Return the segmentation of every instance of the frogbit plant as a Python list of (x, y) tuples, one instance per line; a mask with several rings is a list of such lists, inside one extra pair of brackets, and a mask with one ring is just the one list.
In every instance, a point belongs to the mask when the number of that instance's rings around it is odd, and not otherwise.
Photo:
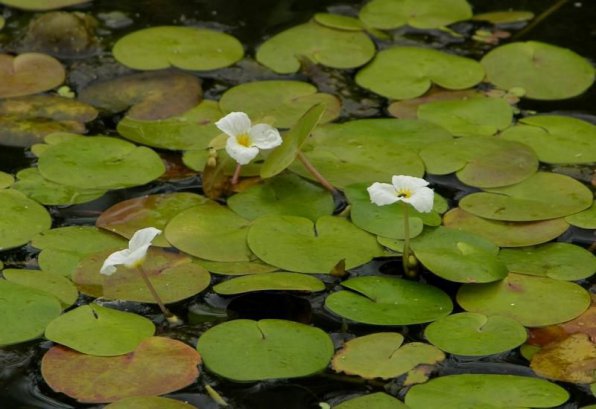
[(281, 135), (277, 129), (267, 124), (261, 123), (252, 125), (251, 121), (247, 114), (242, 112), (232, 112), (219, 120), (215, 124), (221, 131), (228, 135), (225, 149), (229, 156), (236, 160), (237, 164), (231, 183), (235, 184), (238, 182), (241, 166), (247, 164), (255, 158), (258, 154), (260, 149), (271, 149), (281, 145), (282, 141)]
[(110, 276), (117, 271), (116, 265), (123, 265), (128, 268), (137, 270), (141, 276), (151, 294), (155, 300), (168, 322), (172, 324), (180, 322), (178, 318), (166, 308), (142, 266), (145, 260), (147, 251), (153, 240), (157, 235), (161, 234), (161, 230), (153, 227), (148, 227), (135, 232), (129, 242), (129, 248), (115, 252), (109, 255), (104, 262), (99, 273)]
[(409, 275), (415, 275), (410, 270), (409, 255), (410, 257), (410, 238), (409, 223), (408, 204), (412, 205), (418, 212), (427, 213), (433, 209), (434, 191), (428, 187), (428, 182), (420, 178), (402, 175), (393, 175), (391, 184), (375, 182), (367, 188), (371, 202), (379, 206), (389, 205), (398, 202), (402, 202), (404, 222), (404, 235), (403, 264), (404, 274)]

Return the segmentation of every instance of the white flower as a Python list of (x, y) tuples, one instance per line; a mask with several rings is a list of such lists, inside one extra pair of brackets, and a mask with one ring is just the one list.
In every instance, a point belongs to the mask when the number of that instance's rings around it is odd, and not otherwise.
[(114, 273), (117, 265), (124, 265), (129, 268), (137, 267), (142, 264), (145, 258), (147, 251), (150, 246), (152, 241), (157, 235), (161, 234), (161, 230), (151, 227), (137, 230), (130, 240), (128, 249), (117, 251), (108, 256), (104, 262), (100, 270), (100, 273), (106, 275), (110, 275)]
[(381, 206), (391, 204), (400, 201), (411, 204), (418, 212), (426, 213), (432, 211), (433, 205), (434, 191), (427, 187), (428, 183), (424, 179), (408, 176), (400, 175), (392, 177), (392, 184), (376, 182), (366, 189), (369, 193), (371, 202)]
[(258, 124), (252, 125), (248, 115), (242, 112), (232, 112), (219, 120), (215, 124), (219, 129), (229, 136), (226, 146), (226, 152), (241, 165), (247, 164), (256, 157), (260, 149), (271, 149), (277, 147), (282, 143), (282, 139), (277, 129), (267, 124)]

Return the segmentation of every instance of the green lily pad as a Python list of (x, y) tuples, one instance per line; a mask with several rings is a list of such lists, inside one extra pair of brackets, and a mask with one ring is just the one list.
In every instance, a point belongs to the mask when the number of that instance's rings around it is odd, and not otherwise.
[(401, 334), (393, 332), (384, 332), (382, 333), (375, 333), (355, 338), (346, 342), (341, 349), (335, 355), (332, 361), (332, 368), (337, 372), (343, 372), (349, 375), (356, 375), (366, 379), (380, 378), (385, 379), (395, 378), (410, 371), (419, 365), (433, 365), (445, 359), (445, 355), (438, 349), (430, 345), (418, 342), (414, 342), (402, 345), (404, 338)]
[(180, 250), (193, 256), (212, 261), (248, 261), (250, 253), (246, 242), (247, 228), (251, 223), (225, 207), (215, 203), (207, 203), (203, 205), (192, 207), (181, 212), (170, 220), (165, 230), (165, 237), (172, 245)]
[(322, 104), (317, 104), (310, 108), (303, 114), (289, 131), (285, 134), (281, 145), (271, 152), (261, 167), (260, 174), (260, 178), (270, 178), (280, 173), (294, 162), (306, 140), (322, 118), (325, 106)]
[(89, 304), (71, 310), (50, 322), (45, 331), (45, 337), (52, 341), (69, 347), (81, 353), (97, 356), (113, 356), (125, 354), (134, 351), (143, 340), (152, 336), (156, 328), (150, 320), (139, 315), (103, 307), (93, 304)]
[[(158, 248), (150, 248), (142, 267), (157, 292), (164, 303), (171, 303), (185, 299), (197, 294), (206, 288), (210, 283), (210, 275), (204, 268), (193, 262), (190, 257)], [(100, 274), (100, 268), (107, 257), (112, 253), (108, 250), (92, 254), (82, 259), (73, 275), (73, 280), (81, 292), (92, 296), (149, 303), (156, 303), (155, 299), (145, 284), (140, 272), (134, 268), (130, 268), (120, 265), (115, 273), (109, 276)]]
[(0, 3), (8, 6), (17, 8), (25, 10), (34, 10), (38, 11), (43, 10), (51, 10), (74, 5), (86, 3), (92, 0), (1, 0)]
[(278, 270), (278, 268), (259, 261), (223, 262), (196, 259), (193, 261), (202, 266), (210, 272), (215, 274), (226, 275), (236, 275), (259, 274), (272, 272)]
[(45, 205), (70, 205), (88, 202), (96, 199), (104, 195), (107, 190), (87, 189), (81, 189), (56, 183), (44, 178), (40, 173), (38, 168), (26, 168), (17, 173), (17, 181), (12, 187), (38, 202)]
[(12, 175), (5, 172), (0, 171), (0, 189), (4, 189), (10, 187), (14, 182), (14, 178)]
[(15, 344), (37, 338), (41, 336), (48, 323), (60, 315), (62, 311), (62, 307), (59, 300), (52, 295), (20, 284), (14, 283), (4, 280), (0, 280), (0, 309), (2, 313), (0, 316), (0, 324), (3, 329), (0, 333), (0, 346)]
[(523, 325), (529, 327), (544, 326), (568, 321), (578, 316), (587, 309), (590, 304), (590, 296), (588, 292), (577, 284), (545, 277), (539, 277), (510, 273), (504, 280), (492, 283), (478, 284), (464, 284), (457, 293), (457, 301), (466, 311), (479, 313), (487, 315), (500, 315), (512, 318), (519, 321)]
[(60, 62), (54, 58), (48, 55), (37, 53), (24, 53), (14, 57), (7, 54), (0, 54), (0, 72), (2, 76), (0, 80), (0, 98), (16, 97), (33, 94), (49, 90), (63, 83), (65, 76), (65, 72), (64, 68)]
[(268, 319), (256, 321), (242, 319), (225, 322), (209, 329), (200, 336), (197, 346), (207, 368), (218, 375), (231, 380), (244, 382), (271, 379), (303, 377), (323, 371), (327, 366), (333, 354), (333, 344), (329, 336), (321, 329), (303, 324), (284, 320)]
[(304, 217), (315, 221), (323, 215), (332, 215), (334, 208), (333, 198), (328, 191), (294, 174), (283, 174), (267, 180), (260, 184), (252, 187), (229, 198), (227, 204), (236, 213), (248, 220), (254, 220), (261, 216), (270, 215), (288, 215)]
[(513, 109), (507, 102), (502, 99), (478, 97), (468, 99), (440, 101), (430, 102), (419, 106), (417, 112), (418, 118), (434, 123), (443, 127), (449, 131), (453, 136), (490, 136), (510, 126), (513, 119)]
[(279, 74), (288, 74), (296, 72), (300, 69), (301, 63), (300, 58), (307, 58), (320, 65), (335, 68), (346, 69), (358, 67), (368, 62), (375, 55), (375, 45), (365, 32), (330, 28), (314, 21), (293, 27), (270, 38), (257, 49), (256, 60)]
[(497, 187), (511, 185), (525, 180), (536, 172), (539, 164), (537, 156), (531, 148), (522, 143), (492, 138), (482, 138), (466, 137), (448, 141), (435, 143), (426, 147), (419, 153), (424, 162), (428, 173), (442, 175), (455, 172), (459, 180), (468, 185), (482, 188)]
[(501, 409), (513, 409), (546, 408), (558, 406), (566, 402), (569, 397), (568, 392), (560, 386), (541, 379), (511, 375), (489, 374), (461, 374), (459, 375), (450, 375), (436, 378), (424, 384), (413, 386), (406, 395), (405, 402), (412, 409), (426, 409), (436, 407), (444, 409), (482, 408)]
[(6, 21), (4, 17), (0, 17), (0, 30), (2, 30), (2, 29), (5, 25), (5, 21)]
[[(369, 195), (366, 189), (367, 185), (361, 183), (347, 186), (344, 191), (348, 200), (351, 205), (350, 212), (350, 218), (355, 225), (366, 231), (386, 238), (395, 239), (405, 239), (403, 211), (404, 207), (398, 203), (387, 206), (381, 206), (371, 203)], [(441, 225), (441, 218), (438, 213), (434, 210), (428, 213), (421, 213), (410, 207), (408, 210), (410, 231), (409, 232), (410, 239), (417, 236), (423, 231), (423, 225), (436, 226)]]
[(86, 256), (102, 250), (109, 250), (113, 251), (121, 249), (127, 246), (127, 242), (119, 236), (102, 231), (94, 227), (88, 226), (69, 226), (48, 230), (34, 236), (31, 245), (42, 250), (38, 257), (38, 262), (42, 270), (51, 273), (70, 277), (75, 270), (79, 262)]
[(110, 404), (104, 407), (104, 409), (195, 409), (196, 407), (178, 400), (152, 396), (137, 396), (135, 397), (126, 398)]
[(519, 124), (503, 132), (500, 136), (505, 139), (518, 141), (531, 147), (536, 153), (540, 161), (553, 164), (576, 164), (596, 162), (596, 126), (585, 121), (569, 117), (553, 115), (538, 115), (521, 119)]
[(159, 71), (131, 74), (108, 80), (95, 82), (83, 89), (79, 96), (81, 100), (103, 110), (113, 113), (124, 111), (130, 107), (127, 113), (128, 117), (137, 120), (159, 120), (181, 115), (196, 106), (202, 100), (200, 81), (193, 75), (181, 72), (167, 71)]
[(50, 228), (52, 223), (50, 215), (47, 210), (36, 202), (28, 198), (22, 193), (12, 189), (0, 190), (0, 213), (2, 216), (0, 219), (0, 250), (4, 250), (20, 246), (27, 243), (33, 237), (37, 234)]
[(85, 189), (91, 187), (95, 189), (116, 189), (146, 184), (162, 175), (165, 171), (165, 167), (160, 158), (152, 149), (144, 147), (138, 147), (131, 143), (114, 138), (102, 136), (78, 138), (51, 146), (39, 157), (38, 167), (42, 176), (54, 182), (77, 188)]
[(216, 101), (203, 100), (199, 105), (179, 115), (160, 120), (140, 120), (126, 116), (118, 123), (117, 128), (118, 133), (127, 139), (137, 143), (162, 149), (175, 150), (203, 150), (207, 148), (212, 139), (222, 132), (213, 124), (223, 116)]
[(572, 225), (585, 229), (596, 229), (596, 200), (589, 209), (587, 209), (569, 216), (565, 217), (565, 221)]
[(591, 86), (594, 80), (594, 69), (589, 61), (570, 50), (544, 43), (533, 41), (526, 42), (515, 42), (498, 47), (489, 52), (482, 58), (481, 63), (485, 70), (488, 81), (505, 90), (516, 87), (520, 87), (524, 89), (528, 98), (543, 100), (554, 100), (570, 98), (581, 94)]
[[(133, 352), (122, 356), (105, 357), (82, 354), (62, 346), (54, 346), (44, 355), (41, 365), (42, 376), (46, 382), (54, 391), (63, 393), (81, 402), (88, 403), (101, 403), (117, 401), (128, 397), (166, 394), (183, 388), (195, 381), (198, 375), (197, 366), (200, 362), (200, 356), (194, 349), (180, 341), (161, 337), (153, 337), (144, 339)], [(142, 382), (135, 382), (134, 379), (142, 379)]]
[(364, 30), (364, 26), (361, 21), (353, 17), (335, 14), (327, 13), (316, 13), (314, 16), (314, 21), (319, 24), (330, 28), (349, 31), (360, 31)]
[[(213, 202), (201, 195), (185, 192), (174, 192), (164, 194), (143, 196), (122, 201), (103, 211), (96, 221), (97, 227), (116, 233), (126, 238), (130, 239), (136, 231), (148, 227), (153, 227), (163, 230), (169, 221), (179, 213), (189, 208)], [(158, 235), (152, 243), (153, 246), (170, 247), (171, 245), (163, 235)]]
[(291, 128), (311, 107), (322, 103), (325, 107), (321, 122), (330, 122), (339, 116), (341, 106), (338, 98), (330, 94), (318, 92), (316, 87), (305, 82), (285, 80), (270, 80), (268, 81), (255, 81), (241, 84), (227, 90), (222, 96), (219, 103), (220, 109), (225, 113), (237, 111), (245, 112), (256, 122), (265, 118), (271, 117), (273, 121), (272, 125), (278, 128)]
[(552, 240), (558, 237), (568, 229), (569, 225), (563, 218), (525, 222), (510, 222), (486, 219), (467, 212), (458, 207), (452, 209), (445, 214), (443, 220), (443, 224), (448, 228), (466, 231), (478, 235), (500, 247), (521, 247), (534, 245), (544, 243)]
[(482, 97), (485, 95), (478, 91), (471, 89), (460, 90), (456, 91), (452, 90), (447, 90), (436, 86), (432, 86), (427, 93), (422, 96), (412, 99), (392, 102), (387, 108), (388, 113), (393, 116), (402, 119), (414, 119), (418, 118), (417, 112), (419, 106), (432, 102), (458, 100), (466, 100), (472, 98)]
[(380, 409), (408, 409), (408, 407), (400, 401), (392, 396), (382, 392), (377, 392), (370, 394), (361, 396), (344, 401), (332, 408), (335, 409), (367, 409), (371, 408)]
[(516, 249), (503, 249), (499, 255), (499, 259), (506, 264), (510, 272), (532, 275), (549, 277), (554, 279), (574, 281), (587, 278), (596, 273), (596, 257), (584, 248), (568, 243), (549, 243), (541, 246)]
[(187, 70), (207, 71), (229, 66), (242, 59), (244, 52), (242, 44), (235, 38), (227, 34), (212, 30), (202, 28), (170, 26), (159, 26), (136, 31), (123, 37), (116, 42), (112, 50), (115, 59), (127, 67), (139, 70), (154, 70), (175, 67)]
[(433, 83), (447, 89), (459, 90), (472, 87), (479, 83), (484, 77), (484, 70), (479, 63), (471, 59), (445, 53), (430, 48), (402, 47), (393, 47), (378, 52), (374, 60), (364, 68), (359, 71), (355, 79), (357, 84), (378, 94), (391, 99), (408, 99), (418, 97), (427, 92)]
[(470, 6), (466, 0), (429, 0), (422, 2), (414, 0), (373, 0), (365, 5), (360, 12), (359, 17), (366, 25), (374, 28), (390, 30), (406, 25), (423, 29), (439, 28), (461, 20), (466, 20), (472, 17), (472, 11)]
[(374, 325), (407, 325), (423, 323), (433, 321), (449, 314), (453, 307), (449, 296), (439, 289), (425, 284), (392, 277), (374, 276), (365, 276), (348, 279), (341, 285), (354, 291), (341, 291), (333, 293), (326, 298), (324, 306), (337, 315), (357, 322)]
[(472, 20), (484, 21), (488, 21), (495, 25), (504, 24), (508, 24), (520, 22), (530, 20), (534, 18), (534, 13), (527, 11), (499, 11), (477, 14), (472, 17)]
[(588, 188), (573, 178), (564, 175), (544, 172), (538, 172), (518, 184), (497, 188), (485, 189), (485, 192), (473, 193), (464, 197), (459, 204), (462, 209), (475, 215), (489, 219), (509, 221), (528, 221), (552, 219), (567, 216), (581, 211), (590, 207), (593, 202), (593, 195)]
[(375, 237), (361, 230), (342, 218), (333, 216), (321, 216), (315, 224), (309, 219), (293, 216), (265, 216), (254, 221), (248, 232), (248, 244), (257, 257), (269, 264), (273, 265), (285, 270), (306, 273), (329, 273), (338, 262), (345, 258), (345, 268), (349, 269), (368, 262), (374, 257), (381, 255), (381, 250), (376, 241)]
[(37, 270), (21, 269), (4, 269), (2, 274), (6, 280), (50, 294), (60, 300), (63, 308), (67, 308), (75, 303), (79, 294), (73, 283), (68, 279), (62, 276), (49, 272)]
[(304, 291), (308, 292), (323, 291), (325, 287), (324, 283), (317, 278), (307, 275), (297, 273), (283, 272), (270, 272), (233, 278), (215, 285), (212, 289), (217, 293), (223, 295), (232, 295), (256, 291), (276, 290), (277, 291)]
[(491, 242), (471, 233), (442, 227), (438, 227), (419, 236), (412, 242), (412, 250), (425, 267), (435, 274), (450, 281), (466, 283), (483, 283), (496, 281), (506, 277), (508, 272), (505, 264), (498, 260), (497, 255), (500, 249)]
[(452, 354), (475, 356), (487, 355), (500, 353), (517, 347), (525, 342), (527, 337), (526, 329), (516, 320), (501, 316), (487, 316), (475, 313), (464, 312), (445, 317), (435, 321), (426, 327), (424, 334), (428, 341), (442, 350)]

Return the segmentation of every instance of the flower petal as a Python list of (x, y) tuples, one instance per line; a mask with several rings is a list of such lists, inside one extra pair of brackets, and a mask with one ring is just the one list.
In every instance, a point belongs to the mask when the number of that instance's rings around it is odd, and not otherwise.
[(379, 206), (391, 204), (397, 202), (399, 199), (395, 192), (394, 186), (386, 183), (380, 183), (376, 182), (367, 188), (370, 198), (371, 202)]
[(281, 145), (282, 141), (281, 135), (277, 129), (267, 124), (255, 124), (250, 130), (249, 134), (254, 146), (255, 146), (261, 149), (271, 149)]
[(100, 270), (100, 274), (109, 275), (113, 274), (116, 270), (115, 266), (127, 263), (129, 262), (131, 252), (128, 248), (124, 250), (116, 251), (108, 256), (104, 262)]
[(409, 203), (419, 212), (424, 213), (432, 212), (431, 211), (433, 207), (434, 193), (432, 189), (425, 187), (418, 187), (414, 194), (409, 198), (401, 198), (404, 202)]
[(230, 136), (227, 141), (225, 149), (229, 156), (235, 160), (241, 165), (246, 165), (259, 154), (259, 149), (253, 146), (249, 147), (244, 146), (238, 143), (235, 137)]
[(420, 178), (404, 175), (396, 175), (392, 177), (392, 184), (398, 192), (401, 189), (415, 190), (420, 187), (428, 186), (429, 183), (425, 180)]
[(251, 127), (251, 123), (250, 119), (246, 113), (240, 112), (232, 112), (218, 120), (215, 124), (220, 130), (230, 136), (237, 136), (237, 135), (249, 133)]
[(152, 227), (147, 227), (149, 228), (144, 228), (136, 231), (132, 237), (129, 242), (129, 248), (132, 252), (139, 248), (146, 245), (149, 246), (153, 240), (156, 236), (162, 233), (162, 231), (156, 228)]

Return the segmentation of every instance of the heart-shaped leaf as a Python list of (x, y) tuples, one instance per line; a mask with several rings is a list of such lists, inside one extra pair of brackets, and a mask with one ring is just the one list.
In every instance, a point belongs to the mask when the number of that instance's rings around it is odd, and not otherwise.
[(224, 281), (214, 286), (212, 290), (221, 295), (231, 295), (249, 292), (270, 290), (285, 291), (306, 291), (311, 292), (324, 290), (325, 286), (323, 282), (317, 278), (303, 274), (286, 272), (270, 272), (239, 277)]
[(105, 406), (104, 409), (195, 409), (196, 407), (178, 400), (170, 399), (161, 397), (147, 396), (138, 396), (123, 399)]
[(64, 80), (65, 76), (65, 72), (64, 68), (59, 61), (48, 55), (37, 53), (25, 53), (14, 57), (7, 54), (0, 54), (0, 98), (5, 98), (21, 96), (39, 93), (53, 88), (61, 84)]
[(0, 190), (0, 212), (2, 216), (0, 219), (0, 250), (4, 250), (20, 246), (26, 243), (37, 234), (50, 228), (52, 223), (50, 215), (45, 208), (16, 190), (10, 189)]
[(344, 401), (338, 405), (333, 407), (333, 409), (367, 409), (371, 408), (380, 409), (408, 409), (408, 407), (400, 401), (392, 396), (382, 392), (378, 392), (361, 396)]
[(92, 0), (1, 0), (0, 3), (4, 4), (8, 6), (17, 8), (25, 10), (51, 10), (89, 2)]
[(59, 299), (63, 307), (66, 308), (74, 304), (77, 299), (79, 294), (73, 283), (68, 279), (60, 275), (46, 271), (22, 269), (3, 269), (2, 274), (6, 280), (50, 294)]

